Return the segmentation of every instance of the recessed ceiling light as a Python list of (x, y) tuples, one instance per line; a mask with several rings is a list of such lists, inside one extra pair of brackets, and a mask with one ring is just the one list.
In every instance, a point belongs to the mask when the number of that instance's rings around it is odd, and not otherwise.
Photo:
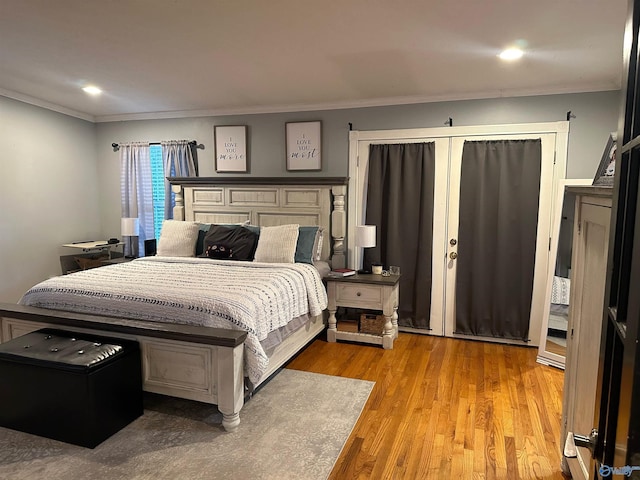
[(518, 48), (509, 48), (503, 51), (498, 55), (502, 60), (511, 61), (519, 59), (523, 56), (524, 52), (520, 49)]
[(98, 95), (102, 93), (102, 90), (99, 88), (95, 86), (86, 86), (82, 88), (85, 92), (91, 95)]

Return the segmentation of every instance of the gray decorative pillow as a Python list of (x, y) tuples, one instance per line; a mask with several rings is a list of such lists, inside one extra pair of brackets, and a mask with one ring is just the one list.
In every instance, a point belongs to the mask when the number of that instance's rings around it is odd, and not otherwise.
[(164, 220), (162, 227), (157, 249), (157, 256), (191, 257), (195, 256), (196, 242), (198, 238), (199, 224), (198, 222), (171, 220)]
[(255, 254), (254, 261), (258, 262), (277, 263), (294, 263), (296, 248), (299, 232), (299, 224), (291, 224), (282, 226), (260, 227), (260, 234), (257, 247)]
[(299, 234), (298, 235), (297, 244), (295, 254), (295, 262), (306, 263), (311, 264), (315, 258), (315, 252), (314, 247), (317, 247), (316, 242), (316, 238), (319, 228), (318, 226), (300, 226), (298, 230)]

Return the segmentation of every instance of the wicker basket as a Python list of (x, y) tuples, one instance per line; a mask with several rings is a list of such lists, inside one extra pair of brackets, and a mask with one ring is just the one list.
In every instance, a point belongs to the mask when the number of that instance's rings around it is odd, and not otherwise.
[(109, 255), (101, 255), (103, 256), (82, 257), (78, 256), (74, 258), (78, 265), (81, 270), (85, 270), (104, 266), (103, 261), (109, 259)]
[(384, 331), (385, 317), (381, 315), (369, 314), (361, 314), (360, 319), (360, 333), (364, 333), (382, 336)]

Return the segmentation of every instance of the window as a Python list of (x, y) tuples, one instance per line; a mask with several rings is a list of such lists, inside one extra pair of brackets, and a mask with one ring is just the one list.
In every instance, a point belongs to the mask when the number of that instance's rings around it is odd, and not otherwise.
[(160, 232), (164, 218), (165, 204), (165, 177), (161, 145), (150, 145), (150, 156), (152, 179), (153, 217), (154, 215), (154, 236), (156, 239), (160, 238)]
[[(192, 154), (190, 142), (184, 140), (149, 144), (145, 143), (135, 144), (126, 144), (126, 150), (121, 151), (121, 185), (123, 212), (137, 212), (140, 223), (140, 233), (138, 237), (138, 251), (127, 245), (127, 251), (134, 255), (144, 252), (144, 241), (160, 237), (162, 225), (165, 216), (171, 216), (173, 207), (175, 203), (174, 195), (168, 190), (167, 177), (184, 176), (197, 176), (197, 171), (195, 167), (196, 157)], [(171, 164), (170, 170), (165, 170), (165, 163)]]

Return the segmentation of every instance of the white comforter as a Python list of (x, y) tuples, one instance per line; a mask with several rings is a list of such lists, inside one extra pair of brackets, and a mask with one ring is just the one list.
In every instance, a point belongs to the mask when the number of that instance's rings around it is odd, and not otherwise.
[(260, 343), (272, 331), (303, 315), (318, 316), (327, 305), (327, 296), (318, 271), (311, 265), (298, 263), (292, 264), (272, 264), (252, 262), (234, 262), (195, 258), (159, 257), (146, 257), (128, 263), (103, 267), (49, 279), (31, 288), (21, 299), (21, 304), (60, 310), (163, 322), (199, 325), (248, 331), (245, 347), (245, 374), (254, 385), (268, 368), (268, 358)]
[(553, 276), (552, 290), (551, 303), (554, 304), (565, 305), (569, 305), (570, 297), (570, 280), (571, 279), (557, 276)]

